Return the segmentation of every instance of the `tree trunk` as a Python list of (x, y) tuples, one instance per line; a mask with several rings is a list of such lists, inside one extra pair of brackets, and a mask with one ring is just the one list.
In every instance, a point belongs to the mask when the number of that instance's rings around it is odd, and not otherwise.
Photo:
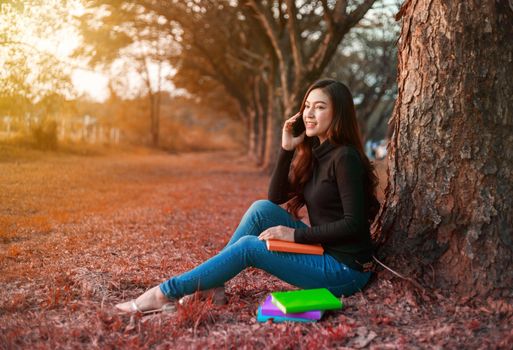
[(256, 122), (257, 114), (255, 110), (252, 110), (247, 113), (246, 119), (247, 117), (247, 127), (248, 143), (247, 156), (252, 160), (256, 161), (257, 146), (258, 142), (257, 140), (258, 136), (257, 133)]
[(150, 102), (150, 125), (151, 143), (152, 147), (159, 148), (159, 126), (158, 103), (159, 103), (158, 99), (157, 94), (155, 94), (150, 91), (148, 95)]
[(153, 147), (158, 148), (160, 143), (159, 136), (159, 105), (157, 99), (159, 98), (155, 96), (155, 98), (151, 107), (151, 125), (152, 145)]
[(162, 62), (159, 62), (158, 65), (157, 86), (154, 101), (154, 109), (152, 129), (153, 139), (153, 146), (157, 148), (160, 146), (160, 118), (161, 96), (161, 76)]
[(382, 248), (388, 258), (408, 261), (402, 267), (411, 266), (426, 285), (449, 288), (458, 292), (482, 296), (513, 297), (513, 211), (512, 207), (513, 181), (513, 20), (513, 6), (506, 0), (467, 1), (413, 0), (405, 3), (397, 16), (403, 16), (399, 45), (398, 98), (393, 115), (394, 131), (389, 147), (389, 179), (385, 194), (385, 202), (376, 222), (376, 233), (390, 238)]
[(257, 166), (261, 166), (263, 162), (264, 151), (265, 143), (265, 131), (264, 126), (266, 110), (264, 104), (263, 97), (261, 93), (262, 85), (260, 76), (256, 76), (254, 79), (253, 90), (253, 99), (254, 109), (256, 110), (257, 116), (254, 127), (257, 131), (256, 145), (255, 150), (255, 158)]
[(264, 172), (269, 172), (274, 167), (276, 154), (280, 146), (281, 134), (281, 129), (279, 126), (281, 119), (282, 112), (276, 107), (279, 106), (278, 100), (275, 96), (275, 89), (270, 84), (267, 86), (268, 90), (268, 105), (266, 116), (266, 124), (265, 149), (262, 167), (261, 167)]
[(262, 112), (259, 116), (257, 123), (258, 131), (258, 136), (257, 161), (256, 166), (262, 166), (264, 162), (266, 142), (267, 133), (266, 135), (267, 110), (260, 102), (260, 107), (262, 108)]

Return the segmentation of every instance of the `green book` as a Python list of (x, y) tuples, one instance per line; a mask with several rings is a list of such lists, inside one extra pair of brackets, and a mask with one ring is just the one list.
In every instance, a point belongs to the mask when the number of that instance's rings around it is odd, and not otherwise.
[(315, 310), (329, 310), (340, 309), (343, 307), (343, 303), (326, 288), (319, 288), (317, 289), (313, 289), (277, 292), (271, 293), (272, 297), (272, 303), (278, 307), (283, 313), (297, 313)]

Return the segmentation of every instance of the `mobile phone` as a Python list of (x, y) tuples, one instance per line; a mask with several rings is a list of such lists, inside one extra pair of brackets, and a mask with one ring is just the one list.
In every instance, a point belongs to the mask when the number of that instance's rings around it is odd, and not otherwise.
[(296, 137), (301, 135), (305, 130), (306, 129), (305, 126), (302, 115), (300, 115), (292, 125), (293, 130), (292, 131), (293, 136)]

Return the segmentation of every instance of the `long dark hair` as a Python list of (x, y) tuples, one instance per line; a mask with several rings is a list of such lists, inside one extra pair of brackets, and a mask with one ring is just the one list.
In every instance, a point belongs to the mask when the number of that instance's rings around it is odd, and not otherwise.
[[(323, 79), (317, 81), (309, 87), (304, 97), (301, 105), (300, 112), (303, 113), (306, 100), (311, 91), (315, 89), (320, 89), (329, 96), (333, 107), (333, 118), (327, 132), (327, 138), (330, 143), (337, 145), (348, 145), (354, 147), (358, 152), (364, 168), (364, 181), (365, 201), (367, 208), (367, 216), (371, 224), (379, 209), (379, 203), (376, 198), (376, 189), (378, 182), (378, 178), (375, 172), (374, 166), (367, 157), (364, 151), (361, 135), (357, 121), (352, 94), (346, 85), (335, 80), (329, 79)], [(298, 212), (305, 203), (303, 192), (305, 185), (312, 176), (313, 163), (312, 156), (312, 148), (318, 144), (318, 137), (308, 137), (305, 135), (303, 142), (297, 146), (296, 155), (292, 163), (290, 174), (289, 174), (292, 192), (292, 198), (287, 202), (286, 207), (291, 214), (298, 218)]]

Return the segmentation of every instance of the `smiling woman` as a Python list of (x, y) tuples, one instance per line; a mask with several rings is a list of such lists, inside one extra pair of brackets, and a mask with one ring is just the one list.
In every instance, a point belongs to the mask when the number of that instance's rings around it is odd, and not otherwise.
[[(356, 119), (352, 96), (346, 85), (336, 81), (327, 79), (317, 81), (307, 91), (299, 112), (285, 121), (282, 131), (282, 143), (277, 162), (269, 186), (268, 199), (255, 201), (242, 217), (226, 246), (213, 257), (190, 270), (174, 276), (142, 294), (138, 298), (115, 305), (120, 311), (145, 313), (170, 310), (176, 301), (181, 302), (199, 290), (204, 297), (216, 296), (224, 302), (224, 284), (248, 267), (254, 267), (265, 271), (288, 283), (304, 289), (327, 288), (334, 294), (348, 296), (362, 289), (367, 283), (371, 275), (373, 249), (370, 234), (369, 227), (379, 207), (375, 195), (377, 180), (373, 167), (364, 153)], [(308, 244), (321, 244), (325, 253), (321, 255), (298, 254), (287, 252), (276, 253), (267, 249), (266, 241), (271, 239)], [(293, 131), (293, 124), (303, 112), (307, 127), (305, 132), (296, 136)], [(304, 205), (308, 211), (310, 226), (298, 218), (298, 211)]]

